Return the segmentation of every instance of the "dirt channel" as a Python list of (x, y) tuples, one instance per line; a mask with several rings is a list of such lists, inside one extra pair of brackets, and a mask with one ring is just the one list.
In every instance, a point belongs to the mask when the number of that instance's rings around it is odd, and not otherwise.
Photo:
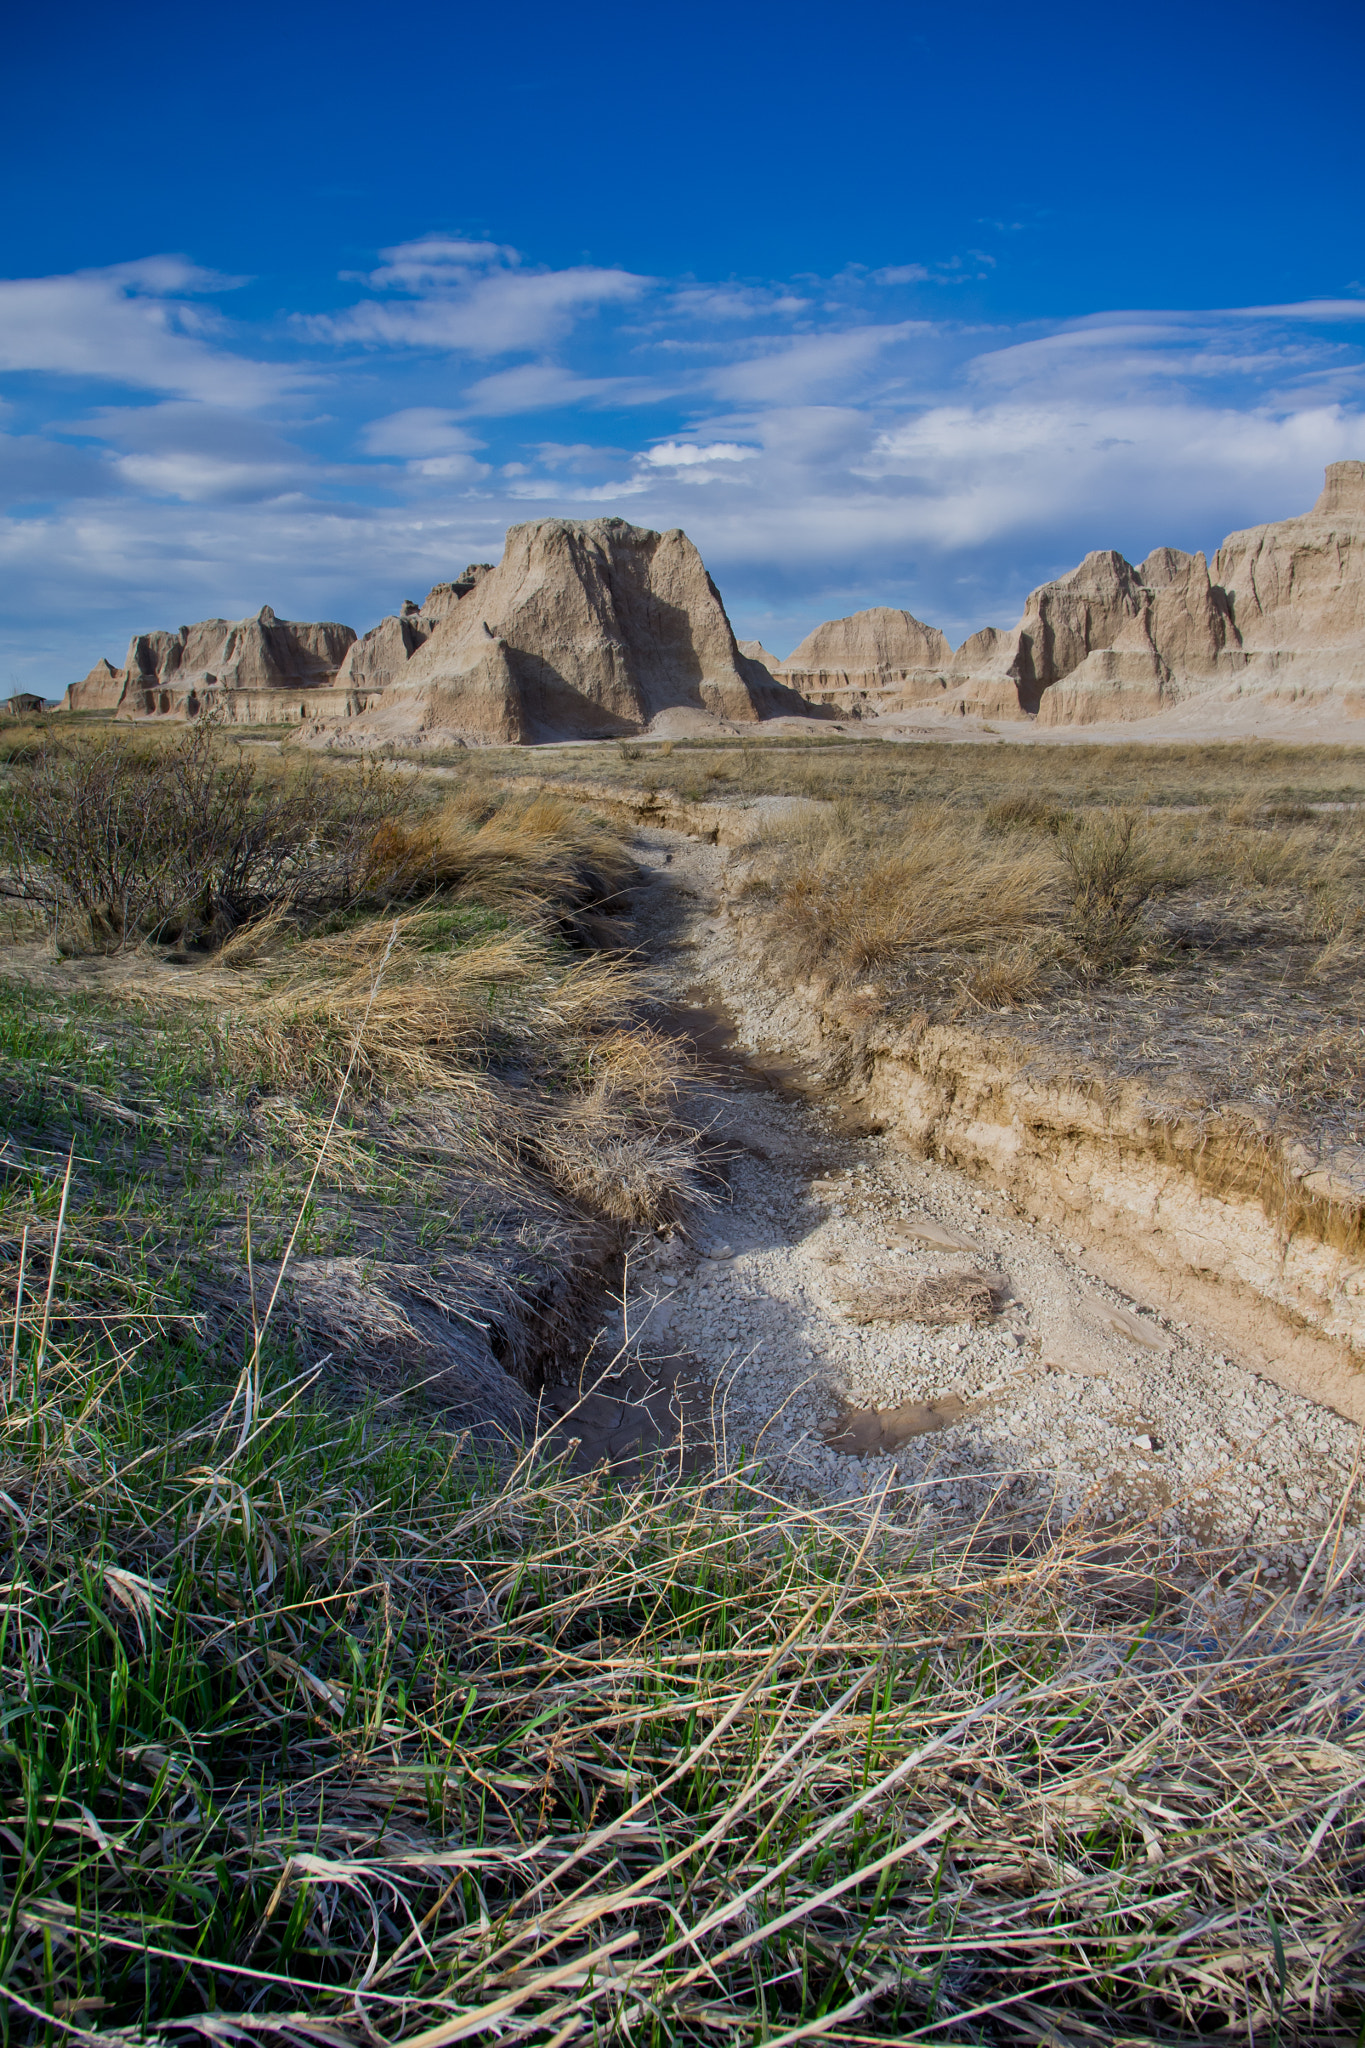
[(582, 1440), (582, 1457), (632, 1466), (642, 1449), (682, 1427), (693, 1457), (759, 1460), (778, 1489), (828, 1501), (851, 1501), (904, 1485), (923, 1521), (956, 1520), (1004, 1503), (1024, 1516), (1146, 1522), (1204, 1567), (1257, 1564), (1268, 1580), (1297, 1575), (1365, 1534), (1353, 1481), (1362, 1431), (1349, 1420), (1254, 1369), (1194, 1323), (1124, 1295), (1088, 1269), (1082, 1247), (960, 1169), (920, 1155), (891, 1129), (871, 1130), (839, 1099), (812, 1091), (798, 1062), (748, 1053), (726, 1017), (737, 968), (724, 902), (726, 847), (649, 826), (635, 840), (642, 879), (633, 899), (637, 942), (652, 964), (663, 1002), (694, 1029), (702, 1071), (689, 1110), (724, 1163), (714, 1210), (688, 1233), (662, 1235), (636, 1249), (579, 1384), (550, 1394), (546, 1422)]

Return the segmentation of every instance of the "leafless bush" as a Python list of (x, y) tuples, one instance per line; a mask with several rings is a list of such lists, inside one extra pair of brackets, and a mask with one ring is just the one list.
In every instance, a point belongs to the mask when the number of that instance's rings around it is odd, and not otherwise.
[(229, 752), (211, 726), (193, 726), (172, 746), (149, 751), (117, 738), (70, 750), (45, 745), (30, 762), (18, 764), (0, 827), (1, 891), (67, 924), (79, 922), (97, 944), (117, 947), (136, 935), (217, 945), (244, 924), (288, 906), (317, 913), (354, 902), (370, 878), (375, 831), (408, 799), (400, 783), (366, 769), (340, 774), (311, 766), (275, 783), (264, 781), (245, 754)]

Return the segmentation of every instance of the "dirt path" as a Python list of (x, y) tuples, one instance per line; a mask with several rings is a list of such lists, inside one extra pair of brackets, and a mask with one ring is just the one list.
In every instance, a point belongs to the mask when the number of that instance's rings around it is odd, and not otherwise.
[[(785, 1094), (740, 1049), (710, 1067), (693, 1107), (731, 1160), (720, 1205), (690, 1241), (661, 1239), (632, 1262), (625, 1306), (605, 1330), (599, 1358), (623, 1354), (603, 1399), (621, 1404), (584, 1433), (597, 1449), (607, 1443), (599, 1423), (616, 1418), (617, 1457), (640, 1440), (629, 1397), (644, 1383), (659, 1383), (658, 1411), (683, 1408), (719, 1435), (726, 1455), (761, 1455), (778, 1484), (833, 1500), (882, 1489), (892, 1473), (923, 1486), (922, 1513), (958, 1519), (1000, 1494), (1026, 1512), (1150, 1518), (1191, 1550), (1259, 1562), (1267, 1579), (1304, 1572), (1351, 1479), (1360, 1433), (1350, 1424), (1207, 1347), (1194, 1330), (1126, 1299), (1085, 1273), (1074, 1248), (959, 1171), (898, 1149), (894, 1135), (860, 1135), (841, 1119), (840, 1105)], [(639, 942), (679, 1010), (722, 1012), (736, 966), (720, 904), (726, 851), (679, 834), (648, 829), (635, 843), (645, 880), (634, 897)], [(1345, 1540), (1360, 1538), (1360, 1506), (1351, 1498)]]

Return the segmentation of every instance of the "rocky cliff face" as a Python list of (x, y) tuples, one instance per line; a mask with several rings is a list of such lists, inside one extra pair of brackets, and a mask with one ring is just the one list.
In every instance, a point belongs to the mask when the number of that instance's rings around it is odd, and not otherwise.
[(737, 646), (742, 655), (766, 668), (773, 677), (777, 676), (782, 665), (780, 659), (765, 648), (761, 640), (737, 640)]
[(782, 665), (782, 672), (795, 684), (801, 676), (837, 676), (867, 678), (944, 666), (952, 656), (948, 641), (939, 630), (924, 624), (907, 611), (877, 606), (819, 626), (803, 640)]
[(280, 621), (267, 606), (253, 618), (135, 635), (121, 670), (105, 660), (67, 691), (61, 708), (130, 716), (196, 716), (211, 707), (230, 719), (307, 723), (311, 738), (364, 745), (387, 739), (514, 743), (636, 734), (664, 715), (748, 722), (782, 713), (869, 716), (920, 709), (1067, 724), (1147, 717), (1184, 706), (1321, 700), (1333, 715), (1365, 716), (1365, 462), (1334, 463), (1312, 512), (1229, 536), (1213, 559), (1161, 546), (1135, 567), (1114, 550), (1093, 552), (1072, 572), (1034, 590), (1015, 629), (982, 628), (953, 652), (941, 632), (903, 611), (879, 606), (820, 626), (782, 663), (755, 642), (739, 644), (698, 551), (679, 529), (661, 535), (617, 519), (536, 521), (510, 529), (500, 564), (474, 564), (358, 638), (348, 626)]
[(473, 563), (457, 578), (435, 585), (420, 606), (411, 600), (360, 639), (348, 626), (280, 621), (268, 607), (245, 622), (211, 620), (177, 630), (134, 635), (123, 669), (104, 662), (66, 692), (65, 709), (115, 711), (119, 717), (197, 716), (208, 709), (237, 720), (307, 723), (312, 738), (364, 745), (390, 738), (512, 743), (636, 734), (665, 712), (751, 722), (776, 712), (806, 712), (804, 700), (775, 680), (767, 661), (741, 653), (718, 593), (693, 545), (678, 529), (664, 535), (607, 518), (595, 521), (543, 520), (511, 528), (501, 564)]
[(84, 678), (69, 685), (58, 706), (58, 710), (84, 712), (108, 712), (116, 710), (122, 696), (125, 683), (125, 673), (102, 657)]
[(1331, 700), (1347, 715), (1359, 715), (1365, 676), (1365, 463), (1343, 462), (1328, 467), (1324, 490), (1309, 514), (1232, 534), (1208, 565), (1203, 556), (1159, 548), (1134, 572), (1141, 595), (1138, 610), (1106, 645), (1098, 641), (1086, 658), (1053, 678), (1063, 686), (1039, 700), (1043, 723), (1078, 723), (1146, 716), (1203, 698), (1212, 706), (1243, 700)]
[(686, 710), (749, 723), (774, 710), (807, 708), (738, 647), (722, 602), (694, 546), (679, 529), (661, 535), (613, 518), (594, 521), (544, 520), (510, 528), (500, 565), (475, 565), (454, 583), (436, 587), (422, 606), (382, 623), (350, 652), (348, 675), (382, 690), (344, 737), (354, 744), (396, 738), (508, 743), (637, 734), (662, 713)]
[[(940, 636), (899, 612), (869, 612), (817, 628), (778, 672), (855, 716), (922, 707), (1001, 718), (1037, 717), (1044, 725), (1144, 718), (1204, 699), (1210, 709), (1243, 701), (1322, 699), (1347, 716), (1365, 713), (1365, 463), (1350, 461), (1329, 466), (1323, 491), (1311, 513), (1228, 536), (1210, 566), (1203, 554), (1158, 547), (1136, 568), (1113, 550), (1092, 552), (1074, 571), (1033, 591), (1015, 629), (982, 628), (951, 654)], [(906, 620), (923, 636), (918, 665), (902, 658), (911, 643), (881, 636), (870, 622)], [(818, 677), (813, 654), (840, 654)]]
[(1233, 604), (1243, 647), (1250, 651), (1351, 654), (1358, 670), (1365, 639), (1365, 462), (1349, 461), (1329, 466), (1324, 487), (1310, 514), (1229, 535), (1215, 556), (1212, 573)]
[(134, 634), (121, 670), (102, 660), (81, 682), (71, 685), (61, 703), (63, 709), (113, 711), (121, 718), (167, 716), (194, 717), (211, 708), (229, 719), (299, 719), (299, 694), (329, 690), (356, 635), (350, 627), (331, 622), (301, 623), (278, 619), (267, 605), (252, 618), (235, 622), (213, 619), (176, 629)]
[(883, 711), (904, 709), (943, 694), (942, 673), (952, 660), (951, 647), (940, 630), (926, 625), (907, 611), (886, 607), (875, 607), (817, 626), (775, 670), (778, 678), (803, 693), (812, 709), (861, 717), (874, 716)]

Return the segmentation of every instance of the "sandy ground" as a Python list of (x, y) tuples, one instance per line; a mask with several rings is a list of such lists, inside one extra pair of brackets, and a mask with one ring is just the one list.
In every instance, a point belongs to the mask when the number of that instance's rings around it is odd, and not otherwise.
[[(1207, 1347), (1196, 1332), (1116, 1293), (1087, 1274), (1075, 1248), (954, 1168), (911, 1156), (891, 1137), (850, 1130), (837, 1103), (800, 1099), (736, 1050), (711, 1060), (691, 1110), (728, 1158), (717, 1209), (693, 1232), (642, 1244), (583, 1381), (599, 1391), (560, 1425), (583, 1435), (585, 1454), (630, 1460), (641, 1444), (641, 1397), (652, 1386), (655, 1422), (685, 1409), (697, 1437), (717, 1436), (723, 1456), (760, 1458), (782, 1488), (836, 1501), (905, 1481), (922, 1486), (921, 1512), (958, 1520), (1000, 1496), (1026, 1514), (1149, 1520), (1206, 1563), (1259, 1560), (1267, 1578), (1302, 1575), (1320, 1544), (1361, 1538), (1359, 1500), (1338, 1517), (1359, 1450), (1358, 1429)], [(718, 903), (725, 850), (657, 830), (636, 841), (645, 880), (635, 898), (638, 934), (671, 1001), (684, 1013), (720, 1012), (734, 964)]]

